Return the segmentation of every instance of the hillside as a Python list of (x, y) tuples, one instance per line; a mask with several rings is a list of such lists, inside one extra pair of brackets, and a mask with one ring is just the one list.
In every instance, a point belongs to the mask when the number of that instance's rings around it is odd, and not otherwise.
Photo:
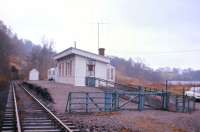
[(54, 64), (52, 57), (55, 53), (52, 48), (53, 42), (49, 41), (46, 39), (41, 40), (41, 44), (35, 44), (28, 40), (19, 39), (16, 34), (11, 31), (1, 20), (0, 22), (0, 61), (1, 59), (0, 68), (0, 82), (3, 81), (10, 79), (27, 79), (30, 69), (35, 68), (39, 70), (41, 74), (40, 73), (40, 78), (42, 79), (46, 79), (47, 73), (47, 69), (53, 66)]
[[(46, 39), (42, 39), (40, 44), (34, 44), (29, 40), (19, 39), (16, 34), (11, 31), (4, 23), (0, 21), (0, 61), (1, 59), (0, 68), (0, 80), (4, 80), (11, 77), (23, 79), (27, 79), (29, 71), (33, 68), (39, 69), (41, 79), (47, 79), (47, 69), (55, 65), (52, 57), (55, 53), (52, 48), (53, 42)], [(129, 82), (136, 84), (143, 84), (158, 83), (162, 83), (166, 80), (200, 80), (200, 70), (184, 69), (173, 68), (165, 67), (166, 68), (153, 69), (142, 62), (139, 62), (131, 58), (127, 60), (119, 57), (111, 56), (111, 64), (116, 67), (117, 73), (117, 80), (124, 80), (122, 81), (129, 84)], [(14, 75), (10, 75), (10, 71), (12, 71)]]
[(169, 68), (170, 67), (160, 68), (155, 70), (148, 66), (142, 62), (138, 62), (130, 58), (129, 60), (117, 57), (111, 57), (111, 62), (116, 68), (116, 70), (121, 74), (117, 74), (118, 76), (122, 74), (122, 75), (126, 76), (125, 78), (129, 77), (129, 79), (131, 78), (134, 80), (140, 80), (139, 82), (143, 81), (147, 82), (162, 83), (166, 81), (167, 80), (175, 80), (192, 81), (196, 81), (200, 80), (200, 70), (193, 70), (189, 68), (187, 69)]

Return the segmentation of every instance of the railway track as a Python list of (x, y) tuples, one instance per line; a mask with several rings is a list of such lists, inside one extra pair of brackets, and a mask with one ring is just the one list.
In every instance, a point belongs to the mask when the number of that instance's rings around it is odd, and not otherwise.
[(15, 109), (14, 97), (13, 92), (14, 94), (13, 90), (14, 90), (10, 84), (10, 87), (8, 95), (7, 102), (4, 114), (4, 116), (2, 120), (2, 125), (0, 130), (3, 132), (15, 132), (17, 128), (17, 124), (15, 112), (16, 112)]
[(71, 122), (67, 120), (60, 115), (56, 115), (53, 113), (45, 106), (25, 88), (24, 87), (19, 85), (15, 82), (11, 82), (10, 89), (7, 103), (6, 108), (3, 119), (1, 131), (4, 132), (56, 132), (80, 132), (80, 130)]

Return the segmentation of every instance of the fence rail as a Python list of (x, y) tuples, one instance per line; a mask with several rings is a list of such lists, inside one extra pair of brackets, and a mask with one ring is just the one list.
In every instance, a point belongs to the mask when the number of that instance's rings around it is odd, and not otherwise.
[(66, 109), (67, 112), (99, 112), (110, 111), (114, 111), (116, 105), (114, 100), (116, 100), (117, 99), (112, 97), (114, 97), (112, 92), (70, 92), (68, 96), (67, 104)]

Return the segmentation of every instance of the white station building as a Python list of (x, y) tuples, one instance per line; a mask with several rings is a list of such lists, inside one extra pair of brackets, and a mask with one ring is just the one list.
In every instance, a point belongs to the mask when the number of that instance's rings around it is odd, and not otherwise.
[[(55, 72), (56, 73), (55, 77), (55, 81), (58, 82), (69, 84), (71, 84), (75, 86), (86, 86), (88, 79), (92, 78), (97, 78), (113, 82), (115, 82), (115, 69), (110, 63), (110, 58), (104, 56), (104, 49), (102, 48), (99, 49), (99, 54), (96, 54), (86, 51), (71, 47), (61, 52), (54, 56), (54, 60), (56, 61), (56, 65)], [(100, 85), (99, 83), (95, 83), (95, 80), (93, 79), (93, 85), (96, 86)]]
[(39, 71), (35, 69), (32, 69), (29, 73), (29, 80), (39, 80)]

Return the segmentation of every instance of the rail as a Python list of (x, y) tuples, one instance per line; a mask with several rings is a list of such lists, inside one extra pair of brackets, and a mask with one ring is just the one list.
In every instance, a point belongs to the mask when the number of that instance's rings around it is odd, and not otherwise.
[(14, 100), (14, 103), (15, 113), (17, 124), (17, 132), (21, 132), (21, 128), (19, 116), (18, 112), (19, 114), (18, 109), (16, 97), (15, 89), (13, 84), (11, 83)]
[(28, 91), (25, 87), (21, 86), (36, 102), (40, 105), (41, 105), (42, 108), (47, 112), (48, 112), (48, 113), (51, 117), (53, 119), (58, 123), (59, 123), (59, 124), (65, 131), (69, 132), (73, 132), (73, 130), (72, 130), (66, 125), (54, 114), (44, 105), (35, 97)]
[(161, 92), (166, 91), (163, 89), (159, 89), (151, 87), (142, 86), (138, 85), (132, 85), (134, 84), (129, 85), (116, 82), (106, 80), (101, 78), (93, 77), (86, 77), (86, 81), (87, 79), (91, 79), (96, 80), (94, 81), (98, 83), (100, 82), (104, 82), (106, 84), (106, 88), (108, 84), (111, 85), (116, 89), (121, 89), (122, 86), (124, 91), (124, 89), (125, 89), (129, 91), (139, 91), (141, 87), (144, 88), (145, 91), (150, 92), (156, 92), (160, 91)]

